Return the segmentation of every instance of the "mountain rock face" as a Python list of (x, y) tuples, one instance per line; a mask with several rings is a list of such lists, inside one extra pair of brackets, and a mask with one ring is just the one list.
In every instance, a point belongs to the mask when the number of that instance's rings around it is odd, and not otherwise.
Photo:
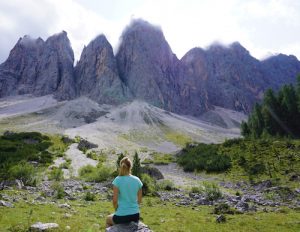
[(133, 20), (131, 24), (125, 29), (121, 37), (121, 42), (116, 56), (114, 56), (112, 47), (103, 34), (98, 36), (85, 47), (76, 66), (74, 68), (74, 56), (66, 31), (49, 37), (45, 42), (40, 38), (34, 40), (27, 36), (20, 39), (11, 51), (7, 60), (0, 65), (0, 97), (13, 95), (32, 94), (38, 96), (53, 94), (59, 100), (72, 99), (76, 97), (85, 96), (97, 102), (116, 105), (130, 100), (139, 99), (174, 113), (198, 116), (216, 106), (249, 113), (255, 102), (262, 100), (264, 91), (268, 88), (278, 89), (284, 84), (295, 83), (296, 77), (300, 72), (300, 63), (295, 56), (279, 55), (260, 61), (251, 56), (249, 52), (237, 42), (226, 47), (215, 43), (207, 49), (193, 48), (180, 60), (173, 53), (160, 28), (154, 26), (142, 20)]
[(300, 72), (300, 63), (295, 56), (291, 55), (288, 56), (283, 54), (278, 54), (280, 55), (273, 56), (269, 58), (262, 61), (263, 70), (264, 74), (266, 77), (271, 88), (275, 89), (275, 90), (279, 89), (282, 85), (295, 83), (295, 78)]
[(248, 113), (250, 112), (254, 104), (262, 99), (264, 91), (268, 88), (278, 89), (282, 85), (288, 83), (294, 83), (296, 79), (296, 75), (300, 72), (300, 62), (294, 57), (286, 56), (274, 57), (261, 62), (250, 55), (248, 51), (237, 42), (236, 42), (227, 47), (216, 44), (211, 46), (206, 50), (199, 48), (191, 49), (181, 60), (188, 68), (189, 72), (193, 73), (194, 77), (204, 85), (208, 95), (208, 102), (211, 104)]
[(53, 94), (60, 100), (70, 99), (75, 97), (73, 66), (74, 59), (74, 55), (68, 38), (66, 32), (63, 32), (50, 37), (45, 42), (40, 38), (34, 40), (27, 36), (21, 37), (13, 49), (12, 49), (8, 58), (4, 63), (0, 65), (0, 97), (12, 95), (31, 94), (38, 96)]
[[(144, 100), (154, 105), (177, 113), (197, 115), (206, 110), (207, 104), (206, 99), (199, 96), (194, 96), (192, 89), (196, 87), (191, 85), (193, 82), (192, 78), (186, 79), (184, 69), (181, 65), (181, 63), (173, 53), (164, 36), (161, 30), (142, 20), (136, 20), (122, 33), (122, 41), (117, 56), (117, 61), (120, 77), (130, 90), (135, 98)], [(197, 104), (193, 104), (196, 100)]]
[(75, 68), (75, 73), (77, 85), (77, 91), (79, 96), (86, 96), (98, 102), (112, 104), (116, 104), (124, 102), (126, 99), (130, 98), (130, 94), (127, 87), (123, 83), (119, 77), (116, 62), (111, 45), (109, 43), (104, 35), (100, 35), (91, 42), (88, 46), (84, 48), (80, 59)]

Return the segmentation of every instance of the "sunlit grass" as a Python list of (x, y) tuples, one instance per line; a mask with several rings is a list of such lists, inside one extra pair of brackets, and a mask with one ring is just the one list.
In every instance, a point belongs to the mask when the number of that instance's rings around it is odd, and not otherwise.
[[(157, 198), (153, 198), (145, 197), (141, 207), (141, 213), (142, 221), (149, 226), (152, 230), (157, 232), (172, 231), (176, 232), (185, 231), (223, 231), (264, 232), (272, 231), (295, 232), (300, 230), (300, 213), (296, 211), (288, 209), (281, 210), (280, 212), (261, 212), (248, 214), (226, 215), (227, 221), (221, 224), (216, 223), (216, 215), (212, 214), (213, 207), (206, 206), (196, 207), (179, 207), (169, 203), (163, 203)], [(66, 231), (66, 226), (70, 227), (71, 231), (84, 232), (91, 231), (89, 232), (104, 231), (105, 225), (105, 216), (113, 212), (113, 208), (111, 202), (98, 198), (96, 202), (88, 202), (81, 200), (67, 202), (71, 205), (71, 209), (59, 208), (57, 204), (43, 204), (39, 205), (21, 202), (15, 204), (15, 208), (0, 208), (0, 231), (25, 231), (32, 224), (39, 221), (44, 223), (49, 222), (54, 222), (59, 224), (59, 229), (55, 231)], [(59, 203), (65, 203), (62, 199)]]

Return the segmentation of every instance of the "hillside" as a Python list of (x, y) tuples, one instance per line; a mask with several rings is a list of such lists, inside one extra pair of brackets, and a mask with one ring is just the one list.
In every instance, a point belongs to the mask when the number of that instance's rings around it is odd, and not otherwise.
[(207, 143), (216, 142), (222, 142), (227, 138), (231, 138), (239, 136), (239, 132), (238, 125), (246, 116), (242, 114), (219, 108), (209, 113), (217, 116), (220, 125), (187, 116), (181, 116), (158, 108), (141, 101), (134, 101), (130, 103), (126, 103), (118, 107), (107, 105), (101, 105), (87, 98), (79, 98), (75, 100), (63, 102), (57, 102), (50, 96), (46, 97), (28, 97), (26, 98), (15, 98), (1, 99), (1, 105), (0, 110), (1, 114), (0, 123), (2, 133), (6, 130), (27, 131), (39, 131), (49, 133), (59, 133), (68, 135), (71, 137), (79, 136), (99, 145), (99, 149), (120, 151), (125, 150), (129, 151), (140, 150), (156, 151), (165, 153), (177, 151), (188, 142), (194, 141)]

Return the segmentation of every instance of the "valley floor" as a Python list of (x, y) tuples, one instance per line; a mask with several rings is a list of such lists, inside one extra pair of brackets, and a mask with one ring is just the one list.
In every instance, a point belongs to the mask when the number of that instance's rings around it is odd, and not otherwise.
[[(210, 206), (197, 206), (193, 207), (177, 206), (171, 203), (162, 201), (157, 197), (145, 197), (143, 201), (141, 208), (142, 221), (149, 226), (151, 230), (158, 232), (163, 232), (167, 231), (174, 232), (186, 232), (203, 231), (212, 232), (216, 231), (265, 232), (272, 232), (276, 231), (287, 232), (298, 232), (300, 229), (300, 212), (286, 208), (281, 208), (275, 212), (270, 211), (262, 212), (254, 212), (242, 214), (226, 215), (226, 223), (217, 223), (216, 220), (217, 215), (212, 213), (214, 207)], [(0, 207), (0, 231), (27, 231), (30, 225), (39, 221), (44, 223), (49, 222), (54, 222), (59, 224), (57, 231), (91, 232), (104, 231), (105, 225), (104, 221), (106, 216), (113, 212), (113, 207), (106, 195), (99, 195), (96, 201), (92, 201), (76, 200), (72, 201), (68, 200), (55, 200), (48, 203), (42, 198), (38, 199), (34, 199), (36, 196), (27, 191), (7, 191), (1, 192), (1, 196), (13, 196), (16, 200), (13, 208)]]

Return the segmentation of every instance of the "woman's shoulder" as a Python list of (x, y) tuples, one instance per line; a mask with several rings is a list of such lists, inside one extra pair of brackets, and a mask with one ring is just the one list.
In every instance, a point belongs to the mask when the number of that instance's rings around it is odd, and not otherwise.
[(134, 175), (130, 175), (129, 177), (136, 180), (140, 181), (140, 178)]

